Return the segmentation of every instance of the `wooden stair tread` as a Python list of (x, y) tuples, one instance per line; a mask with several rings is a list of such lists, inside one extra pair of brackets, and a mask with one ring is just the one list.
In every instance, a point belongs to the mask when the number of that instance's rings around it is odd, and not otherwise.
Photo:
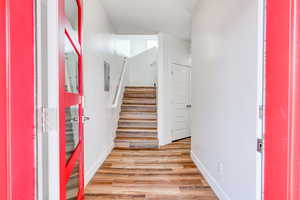
[(142, 94), (140, 93), (145, 94), (156, 94), (156, 90), (154, 89), (139, 89), (141, 90), (137, 89), (130, 89), (132, 90), (128, 89), (130, 90), (126, 89), (128, 90), (125, 89), (125, 93), (123, 94)]
[(139, 134), (132, 132), (134, 133), (119, 132), (121, 133), (117, 133), (117, 137), (127, 137), (129, 138), (136, 137), (134, 138), (139, 137), (137, 138), (141, 137), (145, 137), (150, 138), (148, 137), (153, 138), (157, 138), (157, 133), (150, 133), (152, 132), (146, 133), (139, 133)]
[(157, 132), (157, 128), (119, 128), (118, 127), (117, 132)]
[(121, 112), (120, 114), (120, 118), (123, 119), (157, 119), (157, 113), (155, 112)]
[(147, 114), (157, 114), (157, 112), (153, 111), (146, 111), (148, 110), (141, 111), (127, 110), (123, 111), (121, 111), (121, 114), (142, 114), (140, 115)]
[(148, 92), (156, 92), (156, 89), (154, 88), (125, 88), (125, 92), (130, 92), (128, 91), (133, 92), (134, 90), (134, 92), (138, 91), (139, 93), (139, 91)]
[(135, 122), (137, 123), (141, 122), (139, 123), (145, 123), (149, 122), (150, 123), (154, 123), (158, 121), (155, 119), (119, 119), (119, 122), (132, 123), (130, 122), (135, 123)]
[(122, 130), (124, 129), (125, 130), (157, 130), (157, 128), (146, 128), (148, 127), (144, 128), (133, 128), (129, 127), (129, 128), (124, 127), (122, 128), (118, 128), (117, 130), (123, 129)]
[[(123, 102), (121, 103), (126, 104), (135, 104), (140, 105), (142, 104), (147, 105), (151, 104), (149, 105), (156, 105), (156, 98), (136, 98), (133, 97), (129, 98), (123, 98)], [(128, 102), (132, 102), (133, 103), (128, 103)]]
[(121, 106), (121, 110), (124, 111), (137, 111), (135, 112), (149, 111), (156, 112), (157, 110), (157, 106), (155, 105), (150, 105), (152, 104), (147, 105), (143, 104), (124, 104)]
[(144, 105), (157, 105), (155, 101), (156, 100), (151, 100), (147, 99), (149, 100), (139, 99), (141, 100), (133, 99), (135, 100), (129, 99), (125, 99), (127, 100), (123, 100), (123, 103), (129, 104), (133, 104), (137, 105), (135, 104)]
[(137, 114), (142, 114), (140, 113), (145, 114), (143, 113), (150, 114), (157, 114), (157, 112), (155, 111), (123, 111), (121, 110), (120, 114), (121, 114), (125, 113), (123, 114), (129, 113), (127, 114), (132, 114), (136, 113)]
[(135, 140), (133, 141), (158, 141), (157, 137), (120, 137), (118, 136), (114, 139), (117, 140), (131, 141)]
[(152, 93), (156, 93), (156, 88), (125, 88), (125, 94), (129, 92), (137, 92)]
[(123, 101), (126, 100), (146, 100), (144, 101), (151, 100), (156, 100), (156, 98), (154, 97), (127, 97), (123, 98)]
[(149, 89), (147, 88), (156, 89), (156, 87), (152, 86), (125, 86), (125, 88), (129, 88), (132, 89), (130, 88), (137, 89), (135, 88), (139, 89), (143, 88), (144, 90), (144, 88)]
[(148, 90), (150, 91), (140, 90), (133, 90), (131, 91), (125, 91), (125, 96), (128, 95), (136, 94), (141, 95), (141, 94), (150, 95), (154, 95), (155, 98), (156, 94), (156, 91)]
[(155, 99), (157, 98), (153, 95), (147, 94), (126, 94), (125, 96), (124, 94), (124, 99), (134, 99), (132, 98), (137, 99), (145, 99), (143, 100), (148, 99)]
[(146, 120), (140, 119), (136, 120), (128, 119), (119, 119), (118, 123), (119, 127), (117, 128), (128, 128), (139, 129), (143, 129), (147, 128), (148, 129), (150, 128), (158, 130), (157, 129), (157, 120), (150, 120), (144, 119)]
[(124, 97), (129, 94), (149, 94), (147, 95), (151, 94), (156, 96), (157, 94), (156, 90), (154, 89), (125, 89), (124, 94), (123, 98)]
[(133, 120), (147, 120), (152, 121), (153, 120), (157, 120), (157, 118), (153, 119), (143, 118), (132, 118), (120, 117), (119, 120), (130, 120), (128, 121)]
[(125, 106), (128, 107), (155, 107), (158, 105), (154, 104), (124, 104), (124, 103), (120, 106), (125, 107)]
[[(137, 104), (137, 102), (132, 103), (132, 104), (127, 102), (127, 105), (131, 105), (129, 104), (134, 105), (139, 105), (143, 106), (146, 105), (157, 106), (157, 104), (155, 103), (150, 103), (144, 104), (146, 103), (142, 102), (139, 104)], [(146, 108), (146, 107), (145, 106), (145, 108)]]
[[(122, 116), (120, 116), (120, 119), (123, 120), (138, 119), (136, 118), (141, 119), (146, 119), (144, 120), (148, 119), (155, 120), (157, 119), (157, 115), (147, 114), (131, 114), (133, 115), (127, 114), (122, 114)], [(140, 116), (137, 116), (138, 115)]]
[[(150, 116), (144, 115), (144, 117), (139, 117), (139, 119), (145, 119), (145, 120), (149, 119), (153, 120), (152, 119), (154, 120), (157, 119), (157, 116)], [(134, 117), (129, 117), (131, 116), (123, 117), (125, 116), (119, 118), (122, 120), (126, 120), (137, 119)]]

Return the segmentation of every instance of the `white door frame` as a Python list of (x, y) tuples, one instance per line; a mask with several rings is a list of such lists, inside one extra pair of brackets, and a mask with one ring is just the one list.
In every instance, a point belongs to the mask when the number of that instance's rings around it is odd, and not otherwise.
[(59, 59), (58, 42), (58, 1), (50, 1), (43, 0), (37, 1), (36, 12), (36, 33), (37, 43), (36, 47), (37, 61), (37, 84), (37, 91), (36, 95), (37, 105), (37, 142), (36, 150), (37, 162), (37, 196), (38, 200), (43, 199), (59, 200), (59, 179), (60, 175), (59, 160), (59, 130), (57, 125), (59, 121), (58, 112), (59, 105), (58, 64)]
[[(261, 0), (263, 1), (258, 1), (258, 53), (257, 57), (258, 65), (258, 72), (257, 77), (258, 84), (257, 93), (258, 91), (257, 98), (257, 129), (256, 133), (257, 139), (262, 139), (263, 141), (264, 135), (264, 127), (263, 110), (265, 103), (264, 101), (265, 81), (264, 67), (265, 63), (265, 15), (266, 11), (265, 0)], [(262, 200), (264, 196), (263, 194), (264, 176), (264, 158), (263, 153), (256, 152), (256, 166), (257, 170), (256, 179), (257, 190), (256, 197), (257, 200)]]

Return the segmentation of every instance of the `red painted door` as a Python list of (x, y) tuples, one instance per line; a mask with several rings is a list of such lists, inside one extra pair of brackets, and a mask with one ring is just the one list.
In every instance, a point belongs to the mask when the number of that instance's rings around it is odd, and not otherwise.
[(34, 62), (35, 58), (34, 47), (34, 1), (30, 0), (0, 0), (0, 95), (0, 200), (35, 200), (35, 154), (34, 149), (35, 145), (34, 141), (35, 137), (34, 124), (34, 77), (35, 69)]
[(265, 123), (266, 127), (265, 138), (265, 193), (264, 191), (265, 200), (300, 200), (300, 117), (300, 65), (299, 61), (300, 55), (300, 42), (299, 33), (300, 23), (299, 18), (300, 4), (300, 0), (281, 1), (267, 0), (267, 32), (266, 67), (266, 119)]
[(81, 23), (82, 9), (80, 0), (60, 0), (59, 9), (60, 7), (60, 62), (59, 78), (60, 96), (60, 110), (59, 114), (60, 122), (60, 172), (61, 176), (60, 181), (60, 200), (75, 199), (79, 200), (83, 199), (84, 189), (84, 176), (83, 133), (83, 92), (82, 69), (81, 33)]

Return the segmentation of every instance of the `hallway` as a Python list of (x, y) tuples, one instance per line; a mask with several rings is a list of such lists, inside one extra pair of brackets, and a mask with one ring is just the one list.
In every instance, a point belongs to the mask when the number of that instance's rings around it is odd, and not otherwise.
[(161, 199), (166, 200), (192, 200), (217, 200), (216, 196), (196, 167), (190, 157), (190, 153), (191, 139), (184, 139), (162, 147), (158, 149), (121, 149), (115, 148), (103, 164), (98, 170), (95, 176), (86, 188), (85, 195), (85, 200), (107, 200), (112, 199), (125, 200), (157, 200)]

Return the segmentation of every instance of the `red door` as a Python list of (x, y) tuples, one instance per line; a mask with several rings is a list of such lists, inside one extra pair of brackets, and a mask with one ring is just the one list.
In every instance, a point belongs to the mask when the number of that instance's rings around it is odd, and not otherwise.
[(34, 1), (30, 0), (0, 0), (0, 200), (35, 200), (35, 145), (34, 141), (35, 137), (34, 124), (34, 78), (35, 68), (34, 63), (35, 57), (34, 51), (35, 47), (34, 42)]
[(266, 84), (266, 119), (265, 148), (265, 200), (300, 200), (300, 65), (299, 61), (300, 55), (300, 40), (299, 36), (300, 20), (300, 0), (281, 1), (267, 0), (267, 27)]
[(60, 111), (59, 115), (60, 121), (60, 170), (61, 174), (60, 183), (60, 200), (76, 199), (79, 200), (83, 199), (84, 189), (84, 181), (83, 128), (83, 97), (82, 64), (81, 37), (81, 17), (82, 15), (81, 0), (60, 0), (60, 41), (60, 68), (59, 72), (60, 100)]

